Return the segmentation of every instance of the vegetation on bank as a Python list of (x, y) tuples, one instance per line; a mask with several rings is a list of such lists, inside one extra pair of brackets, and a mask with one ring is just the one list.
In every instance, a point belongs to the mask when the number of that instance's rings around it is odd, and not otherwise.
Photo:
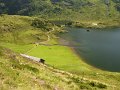
[(100, 20), (96, 21), (98, 20), (94, 21), (89, 20), (87, 21), (79, 21), (73, 22), (71, 26), (81, 28), (102, 28), (100, 29), (105, 28), (119, 28), (120, 26), (120, 19), (116, 18), (118, 19), (113, 19), (109, 20), (111, 19), (106, 20), (108, 19), (102, 20)]

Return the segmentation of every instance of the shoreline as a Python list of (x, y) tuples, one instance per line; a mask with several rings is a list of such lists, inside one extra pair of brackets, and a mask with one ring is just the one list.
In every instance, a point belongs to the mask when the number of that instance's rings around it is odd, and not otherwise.
[[(118, 85), (120, 84), (119, 80), (120, 74), (119, 72), (111, 72), (98, 69), (94, 67), (93, 67), (82, 60), (82, 58), (81, 58), (75, 53), (73, 49), (67, 46), (47, 46), (41, 45), (39, 46), (38, 44), (37, 48), (36, 48), (28, 54), (32, 56), (46, 58), (44, 59), (48, 61), (45, 63), (51, 66), (54, 66), (55, 68), (60, 70), (69, 72), (77, 75), (84, 78), (89, 78), (90, 80), (94, 80), (106, 83), (113, 86), (114, 85), (119, 87)], [(25, 48), (29, 46), (26, 46), (24, 47), (20, 45), (21, 46), (10, 45), (6, 45), (8, 46), (6, 47), (11, 46), (16, 48), (10, 48), (14, 51), (18, 51), (21, 47), (22, 51), (24, 49), (27, 49)], [(109, 81), (108, 79), (109, 77)]]
[(99, 70), (102, 71), (100, 70), (104, 71), (106, 71), (99, 68), (93, 66), (88, 63), (79, 55), (78, 54), (75, 50), (74, 48), (68, 46), (66, 47), (70, 48), (73, 53), (74, 54), (79, 58), (82, 63), (86, 65), (91, 69)]
[[(84, 60), (75, 50), (71, 45), (62, 45), (61, 43), (65, 44), (63, 43), (65, 42), (62, 42), (59, 40), (63, 38), (59, 38), (58, 43), (60, 46), (65, 46), (69, 48), (74, 55), (75, 53), (75, 56), (79, 58), (80, 62), (86, 67), (90, 69), (88, 70), (94, 70), (105, 71), (107, 70), (103, 70), (94, 66), (91, 65)], [(106, 71), (109, 72), (111, 71)]]
[(88, 65), (86, 66), (88, 67), (93, 70), (93, 69), (96, 70), (107, 72), (113, 72), (114, 73), (115, 72), (120, 73), (116, 71), (112, 71), (101, 68), (96, 66), (92, 65), (85, 60), (84, 57), (83, 57), (79, 54), (77, 52), (73, 46), (71, 45), (70, 45), (69, 41), (64, 40), (63, 38), (59, 37), (58, 41), (60, 42), (57, 42), (61, 44), (61, 42), (64, 47), (64, 43), (65, 45), (67, 41), (67, 45), (66, 46), (71, 49), (72, 53), (76, 55), (76, 56), (80, 58), (79, 59), (84, 65)]

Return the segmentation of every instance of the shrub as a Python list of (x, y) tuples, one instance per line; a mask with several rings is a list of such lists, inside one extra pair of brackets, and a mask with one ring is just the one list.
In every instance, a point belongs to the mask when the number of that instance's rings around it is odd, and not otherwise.
[(96, 86), (99, 88), (107, 88), (107, 85), (101, 84), (101, 83)]
[(52, 24), (47, 21), (40, 19), (35, 19), (33, 20), (31, 25), (37, 28), (38, 28), (45, 29), (43, 30), (49, 31), (52, 25)]
[(89, 85), (93, 87), (102, 88), (107, 88), (107, 85), (100, 83), (94, 82), (90, 82)]

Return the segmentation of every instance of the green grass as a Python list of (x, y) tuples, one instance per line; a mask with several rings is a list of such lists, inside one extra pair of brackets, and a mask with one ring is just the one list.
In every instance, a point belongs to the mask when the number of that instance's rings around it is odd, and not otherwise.
[(76, 75), (71, 74), (67, 72), (58, 70), (59, 69), (55, 69), (52, 67), (46, 66), (42, 64), (35, 62), (33, 62), (27, 59), (23, 58), (17, 54), (7, 49), (1, 48), (0, 46), (0, 53), (3, 53), (1, 54), (0, 55), (0, 90), (32, 90), (30, 89), (37, 90), (51, 90), (55, 89), (66, 90), (75, 90), (86, 89), (91, 90), (96, 89), (111, 88), (111, 86), (107, 86), (109, 85), (102, 83), (104, 82), (99, 82), (92, 80), (87, 79), (83, 80), (82, 79), (82, 78)]
[[(38, 57), (42, 58), (46, 60), (45, 62), (48, 66), (52, 66), (52, 67), (66, 71), (79, 75), (80, 77), (84, 77), (90, 79), (90, 80), (94, 80), (100, 82), (106, 83), (111, 86), (116, 86), (118, 89), (120, 86), (119, 87), (120, 81), (119, 83), (120, 79), (120, 73), (115, 72), (111, 72), (100, 70), (87, 64), (79, 57), (73, 52), (73, 50), (68, 47), (64, 46), (60, 46), (54, 45), (56, 46), (38, 45), (40, 46), (32, 45), (23, 45), (7, 44), (1, 44), (5, 47), (6, 47), (10, 48), (16, 52), (20, 53), (24, 53), (29, 55)], [(113, 89), (108, 89), (111, 90)]]
[(77, 55), (72, 52), (72, 49), (68, 48), (70, 47), (62, 46), (50, 46), (44, 45), (46, 46), (42, 45), (36, 46), (35, 44), (25, 45), (19, 45), (8, 43), (1, 43), (1, 46), (3, 46), (7, 48), (9, 48), (13, 50), (18, 53), (23, 53), (38, 57), (45, 59), (47, 64), (48, 64), (57, 68), (65, 70), (77, 72), (82, 71), (89, 71), (89, 69), (84, 66), (87, 65), (83, 62), (82, 61)]
[(15, 51), (15, 52), (20, 53), (24, 53), (28, 51), (29, 50), (35, 46), (33, 44), (23, 45), (16, 44), (12, 43), (5, 43), (1, 42), (0, 45)]
[(71, 49), (65, 46), (46, 46), (40, 45), (30, 51), (29, 53), (26, 53), (32, 56), (34, 56), (42, 58), (46, 60), (46, 64), (52, 65), (53, 66), (57, 68), (69, 71), (73, 72), (71, 71), (77, 72), (82, 71), (86, 71), (90, 70), (83, 65), (85, 65), (76, 54), (73, 53)]
[[(120, 76), (120, 74), (118, 73), (114, 73), (106, 71), (103, 71), (89, 65), (84, 62), (83, 61), (83, 60), (74, 53), (73, 50), (68, 47), (64, 46), (45, 46), (42, 45), (38, 46), (30, 51), (28, 54), (34, 56), (42, 58), (46, 60), (46, 64), (53, 66), (56, 68), (71, 72), (72, 73), (79, 74), (77, 75), (83, 76), (88, 78), (97, 80), (98, 81), (105, 82), (110, 84), (111, 82), (111, 85), (116, 85), (114, 86), (118, 85), (120, 79), (118, 79)], [(110, 78), (109, 79), (108, 81), (107, 78), (109, 77), (112, 77)]]
[(2, 15), (4, 16), (0, 16), (0, 42), (14, 43), (19, 44), (29, 44), (39, 42), (45, 41), (49, 38), (47, 36), (48, 32), (47, 34), (48, 31), (52, 31), (53, 27), (54, 28), (54, 32), (52, 32), (49, 34), (53, 37), (54, 37), (54, 33), (58, 31), (61, 31), (60, 27), (56, 27), (58, 26), (52, 24), (48, 22), (47, 21), (48, 25), (45, 24), (45, 27), (43, 23), (44, 23), (44, 20), (39, 18), (38, 20), (42, 21), (40, 23), (38, 22), (40, 26), (42, 24), (44, 28), (40, 27), (33, 26), (32, 24), (36, 19), (37, 17), (20, 16), (18, 15)]

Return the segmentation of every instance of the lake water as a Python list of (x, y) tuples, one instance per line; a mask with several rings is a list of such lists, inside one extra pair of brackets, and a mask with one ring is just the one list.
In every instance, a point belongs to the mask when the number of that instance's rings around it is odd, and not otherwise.
[(87, 29), (73, 28), (67, 28), (68, 32), (60, 35), (62, 44), (67, 45), (71, 45), (69, 46), (73, 47), (80, 57), (82, 57), (85, 62), (95, 67), (105, 70), (117, 72), (120, 72), (120, 28), (116, 29), (88, 29), (90, 30), (88, 33)]

